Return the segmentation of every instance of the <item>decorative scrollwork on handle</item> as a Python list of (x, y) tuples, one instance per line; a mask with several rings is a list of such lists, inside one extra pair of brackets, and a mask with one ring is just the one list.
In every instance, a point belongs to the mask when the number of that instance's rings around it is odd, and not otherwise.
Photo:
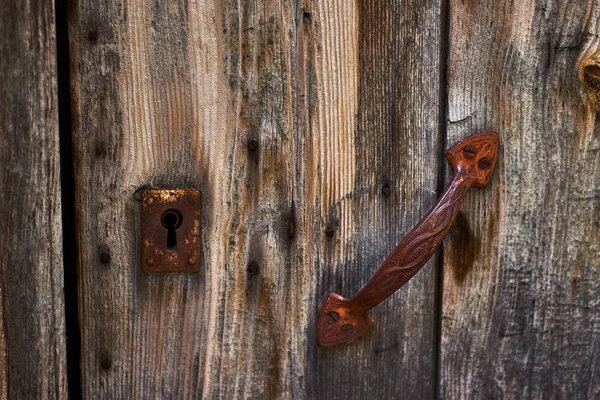
[(438, 202), (397, 246), (379, 268), (367, 285), (351, 298), (345, 298), (333, 292), (328, 293), (321, 307), (317, 323), (317, 343), (322, 346), (331, 346), (352, 341), (366, 332), (373, 324), (367, 312), (395, 292), (416, 274), (435, 252), (442, 242), (457, 215), (468, 189), (472, 186), (483, 188), (489, 183), (496, 163), (498, 152), (498, 135), (494, 131), (472, 135), (444, 152), (445, 156), (454, 168), (454, 176)]

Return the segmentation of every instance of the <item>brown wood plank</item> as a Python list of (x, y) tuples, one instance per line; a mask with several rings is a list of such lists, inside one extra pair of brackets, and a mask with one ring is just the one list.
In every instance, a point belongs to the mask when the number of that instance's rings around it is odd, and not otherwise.
[[(321, 120), (326, 124), (318, 131), (324, 146), (321, 191), (329, 195), (320, 204), (323, 222), (338, 228), (332, 238), (326, 238), (320, 254), (314, 258), (321, 268), (316, 308), (330, 289), (343, 296), (351, 296), (367, 283), (384, 259), (436, 201), (437, 173), (442, 149), (438, 133), (440, 7), (438, 2), (390, 1), (357, 1), (359, 32), (357, 47), (359, 58), (356, 126), (347, 139), (325, 113)], [(393, 296), (370, 312), (374, 325), (372, 332), (354, 344), (319, 350), (309, 365), (315, 386), (314, 398), (333, 399), (365, 398), (398, 399), (432, 398), (435, 388), (434, 365), (435, 347), (435, 256), (412, 281)], [(330, 16), (326, 23), (334, 24), (350, 15), (342, 0), (336, 14)], [(327, 77), (336, 66), (325, 61), (319, 69)], [(343, 99), (350, 99), (353, 95), (342, 93)], [(339, 93), (335, 87), (324, 93)]]
[[(435, 315), (433, 262), (396, 296), (372, 313), (377, 329), (355, 345), (325, 350), (315, 345), (315, 326), (319, 305), (328, 289), (350, 295), (364, 284), (401, 238), (435, 201), (440, 150), (438, 129), (439, 3), (402, 1), (361, 3), (336, 0), (296, 2), (262, 1), (95, 2), (78, 0), (71, 3), (70, 24), (73, 119), (78, 229), (83, 394), (88, 397), (127, 398), (410, 398), (432, 396), (434, 389)], [(139, 188), (197, 188), (202, 191), (203, 239), (201, 273), (191, 275), (145, 275), (140, 268)], [(247, 147), (255, 139), (257, 149)]]
[(27, 0), (17, 3), (2, 2), (0, 21), (0, 169), (0, 272), (0, 298), (2, 306), (0, 313), (0, 399), (44, 399), (67, 398), (63, 279), (63, 265), (60, 186), (55, 21), (54, 2)]
[(451, 1), (450, 16), (448, 142), (481, 130), (499, 130), (502, 148), (496, 173), (488, 190), (470, 195), (465, 204), (463, 216), (446, 247), (444, 271), (440, 398), (543, 398), (590, 399), (600, 397), (600, 302), (600, 127), (595, 94), (579, 82), (579, 65), (600, 47), (600, 1), (567, 2)]

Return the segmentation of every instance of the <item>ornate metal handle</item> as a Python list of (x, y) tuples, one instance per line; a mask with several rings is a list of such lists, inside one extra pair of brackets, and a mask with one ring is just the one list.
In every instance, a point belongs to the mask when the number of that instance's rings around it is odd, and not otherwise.
[(415, 275), (435, 252), (448, 232), (459, 210), (468, 189), (472, 186), (484, 188), (490, 180), (496, 163), (498, 151), (498, 135), (494, 131), (473, 135), (446, 150), (444, 154), (454, 169), (454, 176), (438, 202), (397, 246), (379, 268), (369, 283), (351, 298), (345, 298), (333, 292), (328, 293), (321, 307), (317, 323), (317, 343), (322, 346), (330, 346), (350, 342), (365, 333), (373, 324), (367, 312), (391, 295)]

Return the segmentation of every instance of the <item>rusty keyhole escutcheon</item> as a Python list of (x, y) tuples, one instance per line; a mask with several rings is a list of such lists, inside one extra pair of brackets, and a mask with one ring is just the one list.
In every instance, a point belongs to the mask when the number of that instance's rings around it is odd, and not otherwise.
[(201, 213), (200, 194), (198, 190), (190, 189), (155, 190), (142, 190), (142, 211), (141, 215), (142, 241), (142, 271), (149, 273), (172, 272), (198, 272), (200, 261)]

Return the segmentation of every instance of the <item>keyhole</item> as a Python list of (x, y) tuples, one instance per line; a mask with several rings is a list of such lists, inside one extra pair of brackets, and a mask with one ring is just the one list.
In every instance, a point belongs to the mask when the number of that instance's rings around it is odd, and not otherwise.
[(181, 226), (182, 222), (182, 216), (180, 212), (174, 209), (170, 209), (165, 211), (161, 217), (161, 222), (164, 228), (168, 230), (166, 249), (169, 251), (176, 251), (177, 247), (176, 230)]

